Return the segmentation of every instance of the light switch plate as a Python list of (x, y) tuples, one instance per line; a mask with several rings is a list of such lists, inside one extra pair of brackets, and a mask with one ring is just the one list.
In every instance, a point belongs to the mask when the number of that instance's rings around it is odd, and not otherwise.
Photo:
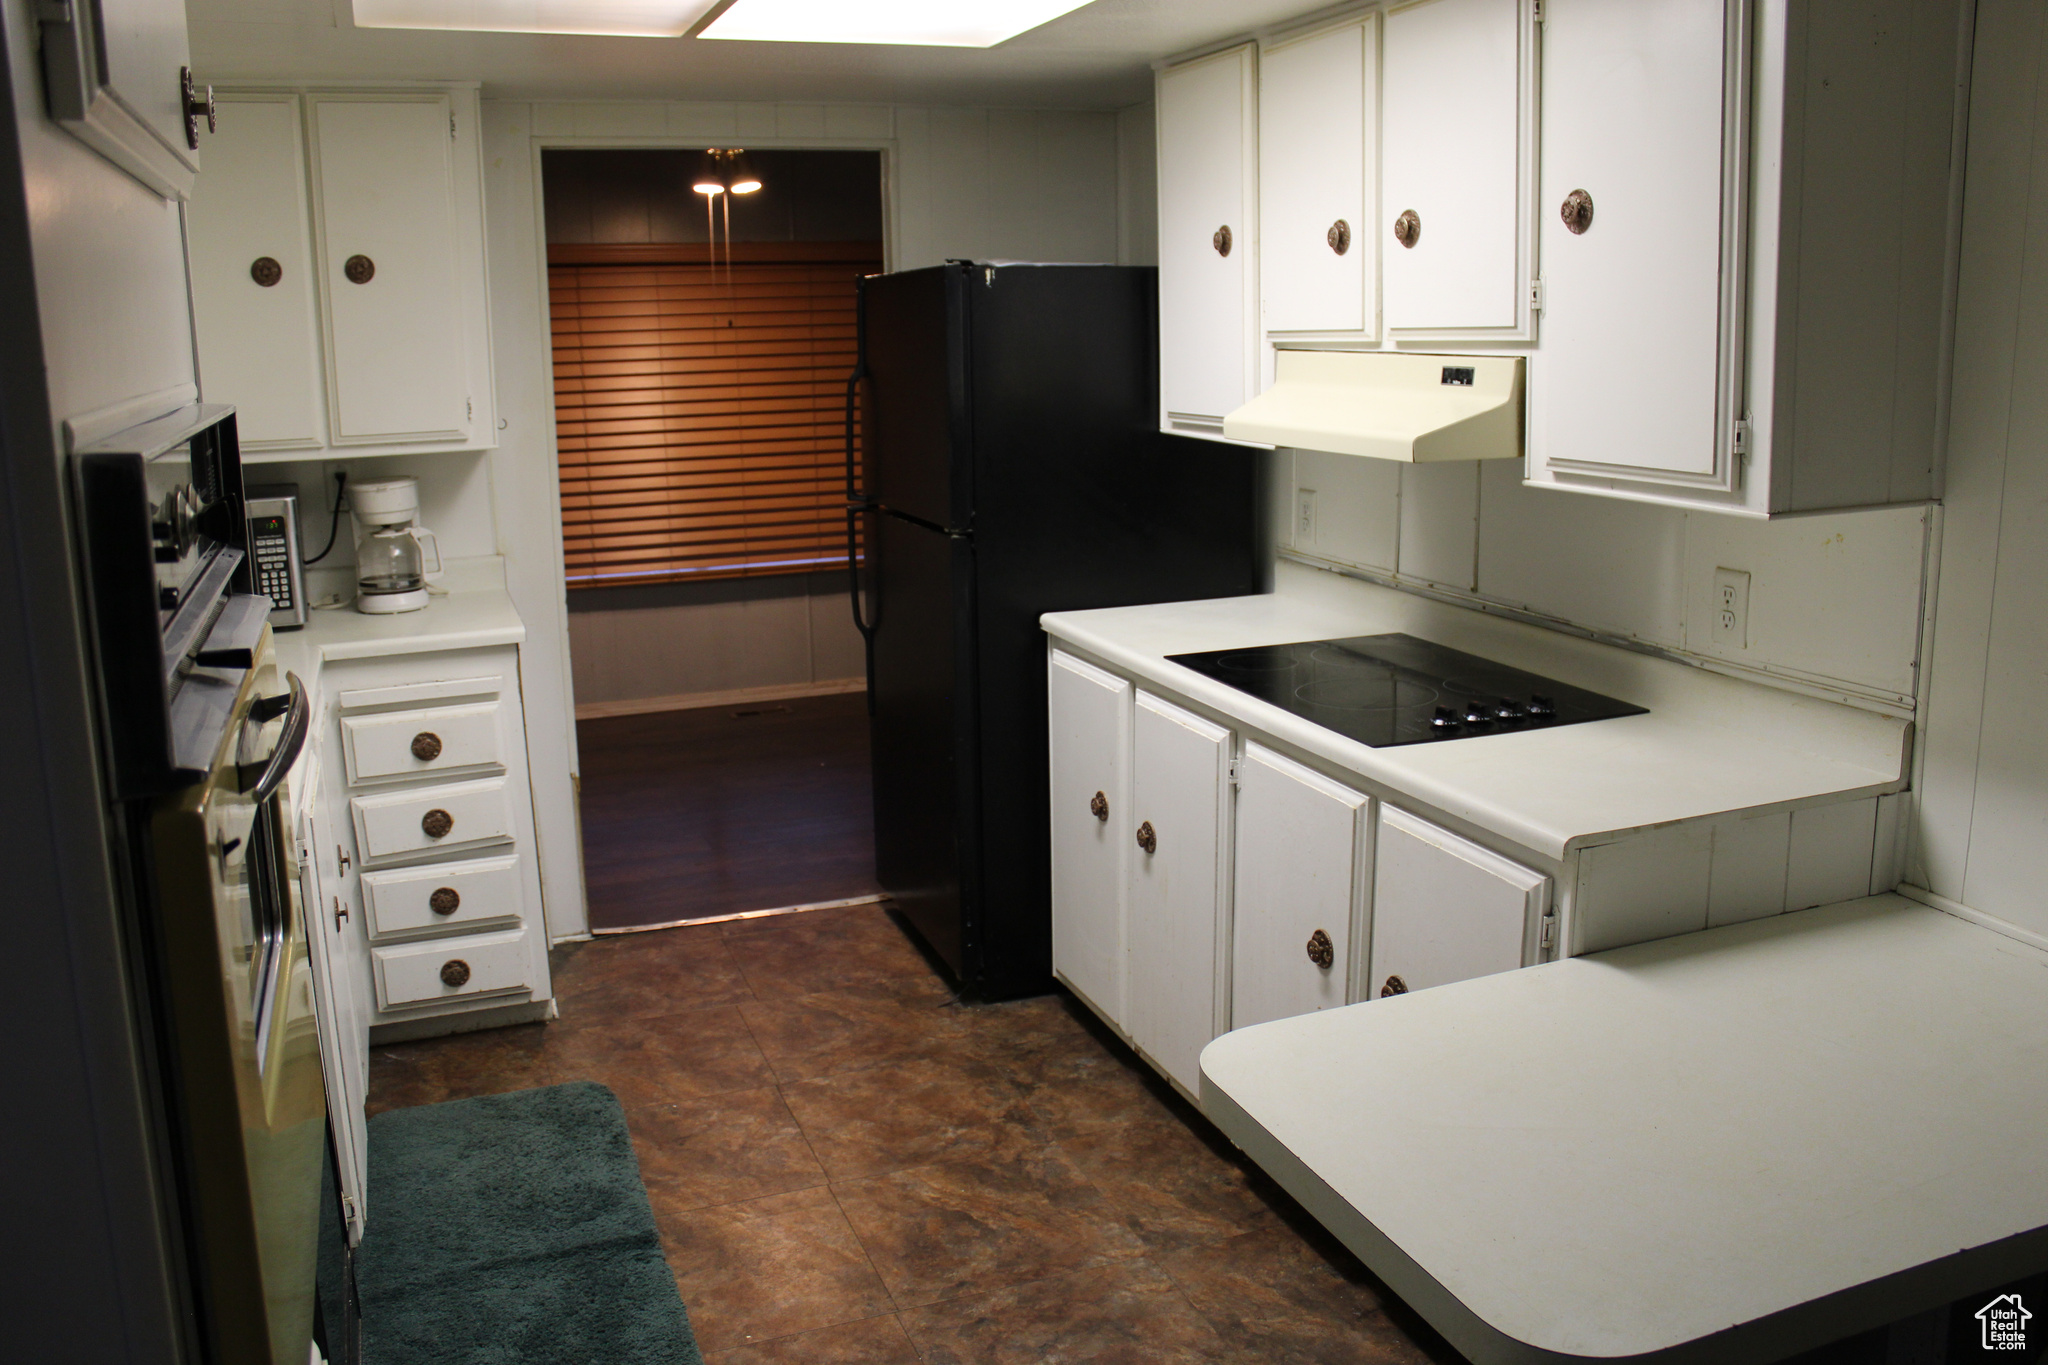
[(1749, 644), (1748, 627), (1750, 600), (1751, 575), (1746, 571), (1719, 568), (1715, 569), (1712, 637), (1715, 643), (1725, 648), (1747, 649)]
[(1297, 490), (1297, 506), (1294, 533), (1296, 546), (1313, 544), (1315, 537), (1315, 490), (1302, 488)]

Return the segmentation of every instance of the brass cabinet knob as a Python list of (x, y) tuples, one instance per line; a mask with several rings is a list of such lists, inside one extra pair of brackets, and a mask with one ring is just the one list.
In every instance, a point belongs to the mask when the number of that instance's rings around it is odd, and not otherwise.
[(1109, 816), (1109, 809), (1105, 793), (1100, 790), (1094, 794), (1089, 803), (1090, 812), (1098, 821), (1106, 822)]
[(1136, 842), (1146, 854), (1150, 855), (1156, 852), (1157, 844), (1156, 834), (1150, 822), (1146, 821), (1139, 826), (1136, 832)]
[(1419, 240), (1420, 232), (1420, 218), (1411, 208), (1402, 212), (1396, 220), (1394, 226), (1394, 233), (1398, 242), (1405, 248), (1413, 248)]
[(1307, 940), (1306, 949), (1308, 959), (1318, 968), (1326, 970), (1330, 969), (1334, 962), (1334, 946), (1332, 940), (1323, 929), (1317, 928)]
[(1212, 236), (1212, 246), (1220, 257), (1229, 257), (1233, 244), (1233, 236), (1231, 228), (1227, 225), (1218, 227)]
[(1594, 207), (1591, 196), (1584, 189), (1575, 189), (1567, 195), (1560, 208), (1560, 215), (1564, 224), (1573, 235), (1580, 235), (1587, 231), (1593, 219)]
[(428, 903), (431, 910), (438, 915), (448, 915), (454, 913), (460, 906), (461, 898), (457, 890), (451, 887), (441, 887), (431, 892)]
[(1335, 254), (1341, 256), (1347, 254), (1352, 238), (1352, 231), (1347, 220), (1340, 219), (1333, 223), (1326, 234), (1326, 240), (1329, 247)]
[(443, 742), (438, 735), (430, 731), (423, 731), (413, 737), (410, 744), (410, 751), (415, 758), (424, 762), (430, 762), (439, 757), (443, 750)]
[(1390, 974), (1386, 979), (1379, 992), (1381, 998), (1407, 993), (1409, 989), (1403, 978), (1396, 974)]
[(450, 959), (441, 966), (439, 976), (444, 985), (453, 988), (461, 988), (471, 979), (471, 968), (463, 959)]
[(426, 812), (421, 821), (422, 831), (430, 838), (439, 839), (445, 836), (452, 830), (454, 822), (452, 815), (444, 809), (436, 808)]
[(279, 283), (282, 277), (282, 266), (276, 259), (268, 256), (260, 256), (251, 264), (250, 273), (252, 280), (261, 287), (267, 288), (272, 287)]
[(198, 86), (189, 67), (180, 67), (180, 94), (188, 149), (197, 151), (199, 147), (198, 126), (203, 119), (209, 134), (217, 132), (217, 106), (212, 85)]
[(358, 254), (349, 256), (344, 263), (344, 275), (349, 282), (359, 285), (367, 284), (374, 277), (376, 270), (374, 262), (365, 255)]

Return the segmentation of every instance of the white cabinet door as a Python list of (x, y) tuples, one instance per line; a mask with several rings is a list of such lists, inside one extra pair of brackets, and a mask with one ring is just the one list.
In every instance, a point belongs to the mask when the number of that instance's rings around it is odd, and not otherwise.
[(1124, 901), (1127, 855), (1135, 851), (1128, 784), (1132, 684), (1055, 649), (1050, 655), (1049, 684), (1053, 966), (1056, 975), (1115, 1026), (1124, 1028)]
[(1163, 72), (1158, 79), (1159, 266), (1162, 398), (1166, 429), (1199, 435), (1219, 435), (1221, 419), (1248, 400), (1254, 391), (1256, 362), (1254, 330), (1256, 273), (1254, 47), (1246, 45)]
[[(342, 1195), (352, 1209), (350, 1239), (359, 1240), (366, 1211), (367, 1165), (366, 1109), (368, 1028), (360, 1008), (362, 989), (355, 976), (356, 954), (360, 951), (353, 939), (349, 907), (339, 874), (325, 858), (333, 842), (316, 800), (300, 815), (298, 831), (299, 870), (330, 1120)], [(309, 765), (305, 779), (318, 785)]]
[(1400, 810), (1381, 805), (1374, 861), (1371, 962), (1365, 998), (1403, 993), (1521, 967), (1537, 957), (1550, 904), (1551, 879)]
[[(1730, 0), (1550, 0), (1544, 30), (1542, 271), (1546, 296), (1543, 347), (1531, 360), (1531, 458), (1553, 469), (1627, 474), (1640, 479), (1679, 474), (1694, 482), (1726, 470), (1717, 429), (1729, 396), (1724, 299), (1731, 263), (1724, 254), (1724, 37)], [(1559, 210), (1576, 191), (1591, 199), (1591, 221), (1574, 233)]]
[(323, 297), (326, 307), (332, 440), (337, 445), (468, 438), (471, 412), (465, 330), (462, 252), (458, 251), (452, 105), (445, 94), (309, 96)]
[(1259, 112), (1260, 262), (1264, 324), (1268, 332), (1346, 332), (1371, 335), (1377, 322), (1376, 218), (1374, 155), (1376, 145), (1377, 14), (1260, 52)]
[(1133, 785), (1130, 818), (1120, 822), (1121, 837), (1135, 841), (1128, 904), (1127, 1016), (1130, 1039), (1167, 1075), (1192, 1095), (1199, 1090), (1199, 1052), (1219, 1031), (1218, 962), (1226, 906), (1229, 731), (1140, 690), (1135, 702)]
[[(1383, 36), (1381, 256), (1384, 263), (1384, 321), (1390, 330), (1514, 329), (1519, 327), (1526, 284), (1520, 264), (1522, 188), (1520, 184), (1524, 0), (1425, 0), (1388, 13)], [(1404, 246), (1396, 224), (1411, 213), (1419, 228)]]
[(308, 213), (299, 103), (296, 95), (222, 95), (219, 128), (207, 144), (206, 165), (188, 208), (187, 229), (201, 383), (207, 400), (235, 404), (239, 438), (245, 452), (317, 447), (325, 444), (313, 245)]
[(1254, 743), (1248, 743), (1239, 767), (1234, 870), (1231, 1028), (1239, 1028), (1347, 1003), (1356, 931), (1361, 927), (1371, 799)]

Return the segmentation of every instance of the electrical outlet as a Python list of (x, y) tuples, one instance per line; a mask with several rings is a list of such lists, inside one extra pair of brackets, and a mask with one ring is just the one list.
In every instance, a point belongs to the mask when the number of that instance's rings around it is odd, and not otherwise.
[(1295, 543), (1299, 545), (1312, 544), (1315, 538), (1315, 490), (1303, 488), (1297, 490), (1297, 511), (1295, 523)]
[(1747, 571), (1716, 568), (1714, 578), (1714, 616), (1712, 636), (1715, 643), (1727, 648), (1747, 649), (1749, 644), (1748, 629), (1751, 577)]

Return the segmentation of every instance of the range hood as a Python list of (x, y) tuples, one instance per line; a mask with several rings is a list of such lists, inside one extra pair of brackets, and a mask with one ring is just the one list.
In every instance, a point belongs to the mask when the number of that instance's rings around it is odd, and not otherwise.
[(1520, 458), (1523, 452), (1523, 357), (1298, 350), (1277, 351), (1275, 379), (1270, 388), (1223, 419), (1223, 434), (1237, 440), (1407, 462)]

